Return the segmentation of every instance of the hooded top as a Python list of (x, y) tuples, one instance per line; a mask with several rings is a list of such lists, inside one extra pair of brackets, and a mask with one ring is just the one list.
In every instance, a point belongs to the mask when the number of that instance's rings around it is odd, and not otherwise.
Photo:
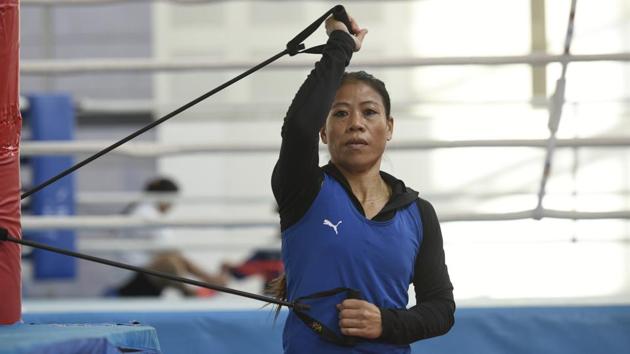
[[(324, 124), (345, 69), (351, 59), (354, 43), (347, 33), (335, 30), (330, 36), (321, 58), (300, 88), (287, 112), (282, 129), (282, 143), (279, 157), (272, 176), (272, 188), (279, 207), (281, 228), (283, 235), (283, 256), (287, 278), (287, 293), (290, 300), (310, 293), (324, 291), (340, 286), (360, 289), (362, 298), (380, 307), (383, 332), (379, 339), (370, 341), (362, 340), (352, 349), (341, 347), (324, 341), (291, 314), (285, 323), (284, 342), (285, 353), (305, 353), (308, 349), (314, 353), (383, 352), (409, 352), (409, 344), (417, 340), (445, 334), (453, 326), (455, 305), (450, 280), (445, 262), (441, 232), (436, 214), (430, 203), (418, 197), (418, 193), (407, 187), (401, 180), (381, 171), (382, 177), (392, 190), (390, 199), (382, 210), (372, 219), (367, 219), (359, 201), (354, 195), (346, 179), (334, 165), (319, 166), (318, 132)], [(312, 303), (311, 315), (338, 332), (336, 304), (342, 302), (343, 297)], [(406, 310), (408, 285), (414, 283), (417, 305)]]

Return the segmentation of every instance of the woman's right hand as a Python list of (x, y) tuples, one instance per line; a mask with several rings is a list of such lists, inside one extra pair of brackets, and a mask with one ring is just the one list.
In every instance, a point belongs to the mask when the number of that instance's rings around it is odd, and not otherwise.
[(352, 17), (348, 15), (352, 29), (352, 31), (357, 35), (352, 35), (344, 23), (335, 19), (331, 16), (326, 20), (325, 25), (327, 34), (330, 35), (333, 31), (338, 30), (344, 31), (350, 35), (353, 39), (355, 43), (354, 51), (356, 52), (360, 50), (364, 38), (368, 31), (367, 29), (361, 29), (357, 23)]

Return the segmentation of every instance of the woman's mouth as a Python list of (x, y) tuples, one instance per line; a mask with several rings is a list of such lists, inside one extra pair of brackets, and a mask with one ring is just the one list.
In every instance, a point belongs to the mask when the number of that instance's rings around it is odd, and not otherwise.
[(367, 146), (368, 144), (366, 140), (358, 138), (351, 138), (353, 139), (349, 139), (345, 144), (345, 146), (355, 149), (361, 148)]

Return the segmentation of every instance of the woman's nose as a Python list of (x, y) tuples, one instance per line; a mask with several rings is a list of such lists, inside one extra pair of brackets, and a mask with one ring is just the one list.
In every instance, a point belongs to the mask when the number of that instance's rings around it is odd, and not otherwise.
[(364, 124), (363, 118), (362, 118), (360, 113), (356, 112), (352, 112), (350, 116), (349, 125), (349, 129), (353, 131), (359, 130), (361, 131), (365, 129)]

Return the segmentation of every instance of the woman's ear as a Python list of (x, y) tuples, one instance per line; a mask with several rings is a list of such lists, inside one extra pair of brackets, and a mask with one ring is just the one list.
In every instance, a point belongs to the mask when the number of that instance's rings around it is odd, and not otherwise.
[(325, 129), (327, 129), (326, 128), (325, 124), (320, 130), (320, 136), (322, 143), (327, 144), (327, 137)]
[(393, 134), (394, 122), (394, 118), (391, 116), (387, 118), (387, 123), (386, 121), (387, 127), (387, 141), (390, 141), (392, 138)]

